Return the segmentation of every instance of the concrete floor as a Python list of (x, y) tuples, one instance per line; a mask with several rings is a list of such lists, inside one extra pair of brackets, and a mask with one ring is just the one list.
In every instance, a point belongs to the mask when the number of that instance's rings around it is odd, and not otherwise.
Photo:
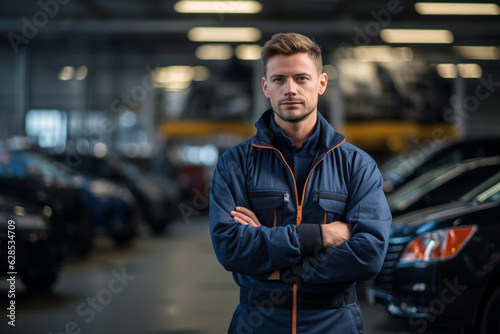
[[(0, 300), (1, 306), (0, 333), (77, 334), (225, 334), (233, 311), (238, 302), (238, 290), (232, 280), (231, 274), (225, 271), (217, 261), (213, 252), (208, 231), (208, 218), (199, 216), (188, 224), (179, 220), (173, 224), (165, 236), (150, 236), (145, 229), (130, 248), (118, 249), (105, 237), (96, 238), (95, 249), (87, 259), (69, 262), (65, 265), (53, 293), (33, 296), (24, 293), (22, 284), (18, 282), (16, 297), (16, 327), (8, 326), (6, 315), (8, 285), (4, 278), (0, 284)], [(456, 332), (433, 328), (412, 327), (406, 319), (395, 319), (367, 305), (360, 292), (360, 298), (366, 334), (451, 334)]]

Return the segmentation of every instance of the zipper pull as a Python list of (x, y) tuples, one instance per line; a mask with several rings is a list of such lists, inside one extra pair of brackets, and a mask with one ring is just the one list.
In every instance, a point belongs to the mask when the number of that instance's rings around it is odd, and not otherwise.
[(289, 194), (290, 193), (286, 192), (284, 194), (284, 202), (285, 204), (289, 202)]

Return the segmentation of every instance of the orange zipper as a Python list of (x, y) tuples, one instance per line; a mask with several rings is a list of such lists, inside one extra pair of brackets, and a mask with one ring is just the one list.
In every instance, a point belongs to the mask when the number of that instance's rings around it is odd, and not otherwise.
[[(281, 152), (277, 149), (273, 147), (269, 146), (264, 146), (255, 144), (251, 144), (255, 147), (270, 149), (274, 150), (279, 153), (283, 161), (289, 170), (291, 174), (294, 183), (294, 187), (297, 206), (297, 211), (296, 226), (300, 225), (302, 221), (302, 210), (305, 197), (305, 192), (308, 181), (313, 171), (320, 162), (324, 160), (328, 153), (342, 144), (345, 140), (345, 137), (341, 142), (326, 152), (322, 158), (316, 163), (310, 171), (305, 181), (303, 190), (302, 194), (301, 203), (299, 204), (298, 198), (297, 183), (293, 172)], [(297, 290), (298, 288), (297, 283), (293, 283), (293, 294), (292, 325), (292, 334), (297, 334)], [(274, 218), (276, 225), (276, 215)]]

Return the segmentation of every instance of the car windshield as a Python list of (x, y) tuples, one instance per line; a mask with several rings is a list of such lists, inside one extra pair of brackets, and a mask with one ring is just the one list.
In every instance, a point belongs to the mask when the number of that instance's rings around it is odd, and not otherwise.
[(56, 168), (48, 161), (36, 154), (23, 151), (13, 151), (5, 149), (0, 149), (0, 177), (11, 178), (22, 178), (34, 176), (57, 177), (59, 174)]
[(419, 150), (417, 155), (414, 151), (406, 155), (398, 156), (389, 160), (381, 166), (381, 172), (387, 180), (397, 185), (416, 170), (418, 169), (422, 172), (426, 172), (443, 165), (454, 162), (459, 162), (462, 157), (459, 150), (450, 150), (437, 155), (438, 151), (443, 151), (444, 146), (436, 145), (429, 145)]
[(457, 199), (467, 192), (474, 188), (480, 183), (499, 171), (500, 157), (492, 157), (481, 159), (471, 159), (458, 164), (452, 164), (432, 170), (397, 190), (388, 196), (388, 202), (392, 210), (396, 210), (403, 211), (421, 199), (425, 196), (432, 200), (432, 204), (443, 203), (447, 201)]
[(465, 201), (476, 201), (481, 203), (483, 202), (496, 201), (500, 200), (500, 172), (499, 172), (460, 198), (460, 200)]
[(402, 210), (415, 202), (420, 196), (422, 194), (459, 174), (462, 169), (455, 165), (451, 166), (449, 165), (431, 171), (419, 177), (388, 196), (388, 201), (390, 206), (399, 210)]

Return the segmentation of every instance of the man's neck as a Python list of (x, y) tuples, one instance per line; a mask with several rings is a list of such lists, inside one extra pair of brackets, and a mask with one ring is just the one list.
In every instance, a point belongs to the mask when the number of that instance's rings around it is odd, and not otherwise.
[(280, 118), (274, 113), (274, 119), (277, 125), (282, 129), (283, 133), (293, 141), (294, 146), (298, 147), (302, 146), (305, 141), (314, 131), (317, 120), (317, 113), (318, 112), (314, 111), (305, 119), (298, 122), (291, 122), (285, 121)]

